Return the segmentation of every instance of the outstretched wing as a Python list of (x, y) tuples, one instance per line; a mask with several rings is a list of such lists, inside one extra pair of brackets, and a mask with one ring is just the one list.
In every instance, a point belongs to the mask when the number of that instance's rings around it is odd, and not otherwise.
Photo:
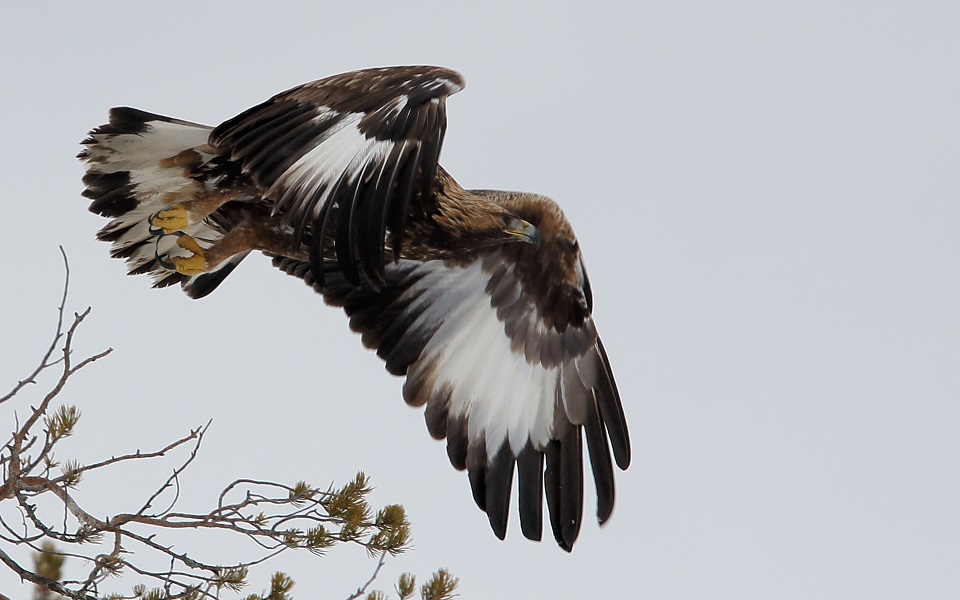
[[(545, 492), (554, 537), (563, 549), (571, 550), (580, 530), (583, 505), (583, 471), (582, 438), (586, 440), (598, 495), (597, 517), (601, 525), (610, 516), (615, 501), (611, 448), (618, 467), (626, 469), (630, 460), (629, 437), (613, 375), (591, 316), (588, 284), (578, 257), (579, 284), (569, 298), (543, 303), (524, 291), (523, 273), (515, 259), (517, 247), (495, 248), (469, 262), (401, 260), (387, 265), (385, 283), (379, 290), (351, 285), (333, 260), (326, 261), (325, 285), (315, 282), (308, 264), (283, 257), (274, 258), (274, 265), (313, 284), (329, 304), (342, 306), (367, 347), (375, 348), (391, 373), (407, 377), (402, 393), (409, 405), (424, 406), (428, 431), (437, 439), (446, 438), (450, 461), (459, 470), (467, 469), (475, 501), (486, 512), (494, 532), (501, 539), (505, 537), (513, 478), (517, 472), (521, 529), (529, 540), (541, 538), (543, 497)], [(574, 302), (582, 318), (557, 320), (544, 311), (572, 312), (563, 302)]]
[(359, 285), (361, 268), (368, 280), (378, 284), (384, 280), (384, 244), (389, 230), (395, 252), (399, 249), (407, 215), (423, 215), (429, 212), (438, 159), (446, 126), (445, 99), (465, 86), (460, 74), (444, 68), (416, 66), (360, 70), (323, 79), (288, 90), (218, 126), (211, 134), (210, 143), (235, 161), (260, 189), (286, 223), (294, 227), (296, 240), (304, 242), (308, 233), (313, 243), (322, 250), (334, 239), (337, 259), (347, 280)]

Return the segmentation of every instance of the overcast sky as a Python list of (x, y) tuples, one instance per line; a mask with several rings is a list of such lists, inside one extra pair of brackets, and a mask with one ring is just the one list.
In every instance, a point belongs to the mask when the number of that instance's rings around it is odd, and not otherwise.
[[(960, 597), (960, 3), (912, 2), (836, 2), (394, 3), (387, 7), (364, 3), (124, 3), (10, 4), (0, 19), (0, 124), (3, 133), (0, 392), (28, 374), (50, 340), (62, 278), (60, 243), (72, 264), (71, 310), (94, 307), (79, 339), (78, 353), (114, 347), (115, 353), (77, 377), (65, 397), (83, 410), (81, 427), (60, 453), (89, 464), (113, 453), (154, 449), (213, 418), (203, 450), (183, 481), (185, 508), (200, 509), (227, 481), (243, 476), (328, 485), (363, 469), (374, 479), (377, 503), (402, 502), (413, 521), (416, 550), (387, 564), (379, 585), (389, 591), (398, 573), (447, 567), (460, 577), (463, 598), (913, 598)], [(132, 278), (93, 236), (104, 220), (85, 211), (77, 142), (118, 104), (214, 125), (292, 85), (356, 68), (415, 63), (446, 65), (464, 74), (468, 87), (448, 102), (449, 127), (441, 163), (465, 186), (536, 191), (557, 199), (576, 228), (593, 283), (596, 320), (617, 377), (634, 444), (634, 463), (618, 480), (617, 510), (604, 530), (588, 518), (573, 554), (523, 539), (514, 513), (505, 543), (497, 540), (472, 500), (466, 475), (450, 468), (443, 445), (429, 438), (420, 413), (401, 401), (400, 385), (348, 329), (345, 316), (262, 258), (248, 259), (210, 298), (192, 302), (175, 288), (151, 291), (147, 278)], [(296, 578), (295, 598), (345, 598), (375, 566), (357, 549), (318, 560), (308, 555), (270, 565)], [(130, 509), (150, 493), (173, 462), (112, 480), (87, 479), (83, 498), (100, 517)], [(0, 570), (0, 591), (25, 600), (31, 590)], [(264, 586), (269, 567), (254, 576), (254, 592)], [(3, 406), (0, 417), (12, 431), (11, 407)], [(216, 544), (200, 541), (198, 548), (216, 555)], [(588, 485), (587, 512), (596, 505)]]

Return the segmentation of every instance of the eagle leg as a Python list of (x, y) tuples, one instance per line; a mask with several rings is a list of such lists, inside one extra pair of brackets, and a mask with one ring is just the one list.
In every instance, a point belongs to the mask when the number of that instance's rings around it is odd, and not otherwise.
[(187, 227), (198, 223), (227, 203), (238, 199), (236, 194), (225, 193), (218, 191), (208, 191), (195, 198), (173, 203), (150, 216), (149, 220), (150, 232), (155, 235), (168, 234), (185, 231)]
[(176, 245), (191, 254), (187, 256), (171, 256), (161, 257), (158, 251), (157, 260), (166, 268), (190, 276), (214, 271), (226, 261), (239, 254), (257, 250), (273, 255), (286, 256), (300, 260), (308, 260), (308, 255), (304, 249), (290, 250), (292, 242), (289, 232), (280, 231), (274, 222), (266, 223), (252, 217), (244, 220), (229, 231), (215, 243), (206, 248), (201, 247), (195, 238), (181, 231), (172, 233), (177, 236)]

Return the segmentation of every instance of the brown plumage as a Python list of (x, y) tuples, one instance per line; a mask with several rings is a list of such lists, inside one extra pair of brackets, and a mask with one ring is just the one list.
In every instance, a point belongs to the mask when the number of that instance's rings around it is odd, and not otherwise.
[(97, 236), (113, 244), (112, 256), (128, 260), (131, 273), (151, 273), (158, 287), (178, 282), (195, 299), (212, 292), (251, 250), (271, 254), (276, 266), (313, 286), (331, 305), (342, 306), (365, 345), (377, 351), (391, 373), (406, 377), (403, 394), (409, 405), (424, 406), (429, 433), (446, 441), (451, 464), (468, 472), (474, 498), (499, 538), (505, 536), (513, 476), (517, 473), (521, 530), (527, 538), (540, 539), (544, 495), (556, 541), (570, 551), (581, 527), (583, 495), (583, 443), (585, 439), (596, 486), (598, 520), (605, 523), (614, 505), (613, 461), (623, 470), (630, 462), (629, 437), (613, 375), (592, 318), (592, 295), (577, 240), (569, 223), (553, 201), (535, 194), (463, 189), (438, 163), (446, 122), (446, 98), (464, 87), (460, 74), (439, 67), (395, 67), (352, 72), (309, 83), (277, 95), (214, 128), (126, 108), (111, 110), (109, 123), (91, 131), (80, 157), (88, 164), (84, 181), (91, 210), (112, 219)]

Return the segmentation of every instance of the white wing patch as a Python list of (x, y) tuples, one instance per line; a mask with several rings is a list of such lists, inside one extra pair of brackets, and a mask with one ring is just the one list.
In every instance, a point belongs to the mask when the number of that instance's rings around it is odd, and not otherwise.
[[(411, 367), (407, 378), (416, 379), (426, 370), (433, 371), (431, 397), (440, 395), (445, 388), (450, 390), (448, 414), (452, 417), (466, 417), (469, 440), (484, 440), (490, 459), (506, 441), (516, 457), (529, 440), (537, 450), (543, 450), (552, 438), (554, 414), (564, 400), (564, 370), (569, 370), (578, 386), (584, 387), (577, 368), (580, 357), (572, 358), (564, 364), (548, 368), (537, 362), (532, 363), (514, 350), (485, 289), (490, 278), (478, 261), (467, 267), (447, 267), (437, 260), (420, 265), (429, 272), (406, 291), (404, 295), (416, 297), (404, 312), (422, 312), (409, 329), (415, 332), (432, 323), (441, 323), (425, 346), (418, 360)], [(575, 416), (576, 409), (564, 411)]]
[[(267, 192), (265, 196), (277, 198), (275, 211), (294, 198), (312, 198), (307, 217), (312, 219), (317, 217), (341, 175), (345, 175), (345, 183), (354, 182), (367, 164), (380, 164), (393, 145), (392, 141), (380, 141), (366, 136), (360, 132), (357, 126), (364, 114), (354, 113), (347, 116), (330, 130), (317, 145), (312, 148), (291, 165)], [(312, 120), (319, 125), (339, 114), (321, 107), (321, 114)]]

